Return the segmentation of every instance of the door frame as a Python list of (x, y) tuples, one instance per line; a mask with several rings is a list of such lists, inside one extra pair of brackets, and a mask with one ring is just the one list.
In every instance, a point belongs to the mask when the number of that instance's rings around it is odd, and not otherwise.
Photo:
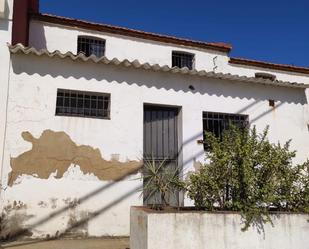
[[(178, 150), (177, 157), (177, 165), (182, 174), (183, 172), (183, 127), (182, 106), (177, 105), (161, 104), (156, 103), (144, 102), (143, 105), (143, 129), (142, 134), (143, 142), (143, 153), (142, 153), (144, 156), (144, 135), (145, 137), (144, 130), (144, 121), (145, 107), (164, 108), (173, 108), (178, 110), (177, 119), (177, 152)], [(179, 191), (178, 202), (179, 202), (179, 206), (184, 206), (184, 193), (183, 191)]]

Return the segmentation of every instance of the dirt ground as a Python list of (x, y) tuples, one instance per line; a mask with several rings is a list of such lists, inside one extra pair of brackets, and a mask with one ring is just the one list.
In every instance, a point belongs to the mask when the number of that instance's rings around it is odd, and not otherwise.
[(0, 248), (17, 249), (43, 249), (41, 248), (48, 249), (124, 249), (129, 248), (129, 238), (89, 238), (87, 239), (64, 239), (44, 241), (21, 241), (8, 243), (4, 243), (0, 244)]

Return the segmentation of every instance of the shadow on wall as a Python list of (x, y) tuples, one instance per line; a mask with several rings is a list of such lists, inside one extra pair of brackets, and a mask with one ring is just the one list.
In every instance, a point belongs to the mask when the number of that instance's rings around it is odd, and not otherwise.
[[(84, 78), (89, 80), (94, 79), (98, 81), (106, 80), (108, 82), (115, 82), (119, 84), (125, 84), (143, 86), (150, 88), (162, 89), (186, 92), (193, 92), (188, 89), (190, 84), (195, 86), (194, 94), (203, 94), (244, 99), (253, 99), (254, 101), (247, 106), (237, 111), (240, 113), (244, 112), (254, 105), (264, 100), (273, 99), (286, 103), (293, 103), (303, 105), (307, 103), (304, 89), (297, 89), (280, 87), (262, 86), (262, 87), (257, 84), (250, 84), (231, 82), (185, 75), (176, 75), (169, 73), (154, 72), (138, 69), (130, 69), (108, 65), (97, 64), (90, 62), (85, 63), (79, 62), (73, 62), (69, 59), (62, 60), (57, 58), (51, 59), (47, 57), (41, 57), (18, 55), (12, 55), (12, 61), (13, 69), (16, 74), (26, 73), (30, 75), (37, 74), (42, 76), (49, 75), (55, 78), (59, 76), (66, 78), (72, 77), (77, 79)], [(55, 239), (64, 236), (69, 232), (95, 218), (101, 214), (109, 210), (114, 206), (137, 192), (140, 187), (126, 192), (117, 199), (91, 213), (90, 215), (74, 222), (64, 231), (56, 235)], [(69, 204), (64, 207), (47, 215), (35, 223), (28, 226), (26, 230), (22, 229), (16, 231), (10, 234), (10, 239), (15, 240), (26, 235), (28, 231), (51, 220), (72, 208)], [(126, 176), (95, 190), (78, 199), (78, 203), (82, 203), (107, 190)], [(202, 133), (198, 133), (182, 143), (182, 148), (191, 142), (202, 137)], [(184, 167), (195, 158), (200, 157), (204, 152), (201, 146), (200, 152), (185, 160), (183, 163)], [(31, 58), (31, 63), (28, 62)]]
[(4, 23), (1, 19), (0, 24), (0, 30), (7, 31), (8, 31), (8, 22), (5, 21)]
[[(24, 222), (21, 222), (20, 217), (8, 217), (0, 216), (0, 222), (1, 229), (0, 236), (0, 241), (7, 242), (19, 240), (31, 237), (33, 230), (42, 225), (54, 219), (75, 208), (83, 203), (92, 199), (96, 196), (110, 190), (113, 187), (120, 181), (125, 179), (128, 175), (136, 174), (141, 169), (142, 165), (137, 168), (132, 169), (123, 174), (106, 185), (96, 189), (81, 197), (71, 202), (67, 202), (64, 207), (48, 214), (35, 222), (25, 226), (23, 223), (25, 223), (29, 217), (20, 215)], [(97, 209), (78, 219), (74, 219), (69, 223), (65, 230), (59, 231), (55, 234), (46, 236), (46, 238), (42, 241), (49, 240), (60, 239), (60, 238), (74, 235), (81, 228), (87, 226), (88, 222), (94, 219), (100, 215), (108, 211), (118, 204), (125, 200), (131, 196), (142, 190), (142, 184), (138, 184), (138, 186), (124, 193), (114, 200), (110, 200), (110, 202), (102, 207)], [(15, 210), (19, 210), (28, 208), (22, 203), (16, 203), (11, 207)], [(199, 133), (194, 136), (183, 143), (184, 146), (193, 141), (201, 135), (201, 133)], [(20, 243), (16, 246), (26, 245), (41, 242), (42, 240), (37, 241), (29, 241)], [(184, 162), (184, 165), (193, 159), (193, 156)], [(194, 157), (198, 157), (204, 153), (203, 150)], [(6, 227), (5, 221), (10, 223), (10, 227)], [(12, 220), (15, 221), (16, 225), (12, 226)], [(10, 244), (4, 247), (9, 248)], [(43, 201), (40, 205), (44, 205)], [(19, 222), (17, 226), (17, 221)]]
[[(292, 103), (304, 105), (307, 104), (305, 89), (263, 85), (251, 83), (243, 83), (195, 76), (167, 73), (169, 72), (157, 72), (141, 69), (128, 68), (110, 65), (98, 64), (91, 62), (73, 61), (69, 59), (50, 58), (46, 56), (42, 57), (31, 55), (26, 56), (22, 54), (14, 54), (12, 58), (13, 69), (15, 74), (27, 73), (28, 75), (38, 74), (42, 76), (50, 75), (54, 78), (60, 76), (64, 78), (72, 77), (76, 79), (83, 78), (89, 80), (93, 79), (99, 81), (115, 82), (119, 84), (125, 84), (143, 86), (150, 88), (162, 89), (186, 92), (190, 92), (194, 94), (208, 95), (212, 96), (237, 98), (242, 99), (250, 99), (264, 101), (270, 99), (287, 103)], [(188, 85), (193, 85), (195, 90), (190, 90)]]
[[(126, 192), (116, 199), (111, 201), (106, 205), (100, 208), (84, 217), (69, 224), (69, 226), (63, 231), (58, 232), (54, 235), (49, 237), (43, 240), (49, 240), (58, 239), (66, 236), (75, 229), (84, 225), (89, 221), (93, 219), (107, 211), (124, 200), (135, 194), (136, 192), (141, 190), (142, 186), (139, 186), (135, 188)], [(31, 237), (31, 231), (41, 225), (44, 224), (50, 220), (55, 218), (67, 211), (75, 207), (69, 204), (64, 207), (56, 211), (50, 213), (36, 222), (29, 225), (25, 228), (18, 228), (14, 230), (9, 232), (5, 238), (0, 238), (0, 241), (6, 242), (13, 241), (24, 238), (30, 235)], [(126, 175), (122, 176), (117, 179), (116, 180), (87, 194), (78, 199), (74, 205), (78, 205), (109, 189), (129, 175), (137, 173), (141, 168), (130, 171)], [(16, 246), (27, 244), (31, 244), (36, 242), (29, 242), (21, 243)], [(10, 247), (9, 245), (4, 248)]]
[[(111, 182), (77, 199), (72, 202), (67, 202), (64, 207), (48, 214), (34, 223), (28, 225), (24, 225), (29, 217), (25, 216), (26, 217), (21, 216), (23, 220), (21, 221), (19, 217), (8, 217), (0, 216), (0, 222), (1, 229), (0, 234), (0, 241), (8, 242), (31, 237), (32, 233), (31, 231), (53, 219), (54, 219), (75, 208), (85, 202), (92, 199), (99, 194), (101, 194), (105, 191), (109, 191), (113, 187), (120, 181), (125, 179), (128, 175), (136, 174), (141, 169), (142, 165), (140, 163), (140, 166), (127, 170), (125, 174), (121, 174)], [(45, 240), (58, 239), (65, 236), (71, 236), (75, 234), (78, 229), (86, 225), (89, 221), (94, 219), (131, 196), (142, 190), (142, 185), (138, 183), (138, 186), (124, 193), (120, 196), (102, 207), (92, 211), (83, 217), (76, 219), (72, 219), (72, 220), (64, 231), (60, 231), (53, 235), (48, 235)], [(15, 210), (19, 209), (27, 209), (27, 205), (21, 203), (17, 205), (14, 204), (12, 208)], [(199, 133), (194, 136), (183, 143), (184, 146), (193, 141), (201, 135), (201, 133)], [(12, 226), (12, 218), (20, 223), (20, 224)], [(192, 160), (194, 156), (193, 156), (184, 162), (185, 165)], [(194, 157), (198, 157), (204, 153), (203, 150)], [(11, 225), (7, 228), (5, 222), (9, 222)], [(43, 201), (40, 205), (44, 205)], [(27, 242), (26, 244), (30, 243), (34, 242)]]
[[(15, 227), (7, 233), (5, 237), (0, 238), (3, 242), (8, 242), (26, 238), (30, 236), (30, 238), (32, 233), (31, 231), (44, 224), (75, 208), (79, 205), (93, 198), (99, 194), (103, 193), (104, 191), (108, 191), (113, 187), (120, 181), (125, 179), (129, 175), (135, 174), (141, 169), (142, 165), (141, 164), (138, 168), (134, 168), (110, 182), (108, 184), (94, 190), (72, 202), (67, 202), (65, 206), (55, 211), (48, 214), (34, 223), (30, 224), (23, 228), (23, 224), (19, 222), (18, 226)], [(78, 219), (74, 219), (70, 222), (65, 230), (59, 231), (55, 234), (47, 236), (43, 241), (48, 240), (52, 240), (57, 239), (71, 235), (78, 231), (78, 228), (83, 228), (90, 221), (94, 219), (100, 215), (110, 210), (115, 206), (125, 200), (131, 196), (135, 194), (142, 189), (142, 185), (140, 183), (138, 186), (130, 190), (125, 192), (120, 196), (116, 199), (112, 200), (107, 204)], [(203, 155), (204, 151), (202, 147), (200, 151), (183, 161), (183, 165), (185, 169), (188, 163)], [(181, 150), (187, 145), (193, 141), (194, 141), (202, 136), (202, 133), (197, 133), (182, 143)], [(16, 246), (26, 245), (41, 242), (42, 240), (37, 241), (31, 241), (20, 243)], [(1, 229), (0, 236), (5, 224), (1, 224), (5, 219), (1, 215), (0, 222)], [(15, 205), (18, 209), (23, 208), (22, 203), (19, 205)], [(9, 249), (10, 245), (4, 247)], [(182, 175), (182, 177), (186, 177), (186, 175)], [(27, 217), (23, 217), (24, 219), (29, 218)]]
[[(30, 32), (29, 37), (29, 46), (32, 46), (39, 50), (42, 49), (47, 49), (46, 38), (45, 32), (44, 25), (35, 25), (35, 27), (33, 28), (30, 28), (29, 32)], [(30, 21), (30, 27), (32, 25)]]
[[(108, 191), (109, 189), (129, 175), (137, 173), (141, 169), (140, 168), (135, 168), (116, 178), (111, 182), (106, 185), (99, 188), (79, 198), (75, 201), (71, 203), (68, 202), (64, 207), (60, 209), (50, 213), (36, 222), (23, 227), (23, 224), (19, 224), (14, 230), (10, 230), (5, 238), (1, 238), (6, 242), (20, 239), (31, 236), (31, 230), (35, 229), (39, 226), (45, 224), (49, 221), (58, 217), (64, 213), (71, 210), (77, 206), (89, 200), (105, 191)], [(110, 210), (111, 208), (120, 203), (124, 200), (135, 194), (143, 188), (140, 184), (139, 186), (124, 193), (118, 198), (114, 200), (110, 200), (110, 202), (102, 207), (92, 211), (86, 215), (77, 219), (72, 219), (64, 231), (60, 231), (53, 235), (48, 236), (45, 240), (58, 239), (62, 237), (74, 234), (79, 228), (83, 228), (89, 221), (94, 219), (100, 215)], [(202, 146), (200, 151), (183, 161), (184, 169), (192, 160), (194, 161), (205, 153)], [(199, 132), (194, 135), (190, 138), (186, 140), (182, 143), (181, 150), (190, 143), (196, 141), (196, 139), (201, 138), (202, 134), (203, 133)], [(37, 243), (35, 242), (25, 242), (28, 244)], [(24, 245), (26, 243), (21, 243), (20, 245)], [(3, 224), (2, 225), (0, 221), (1, 229)], [(184, 174), (183, 177), (187, 177)]]

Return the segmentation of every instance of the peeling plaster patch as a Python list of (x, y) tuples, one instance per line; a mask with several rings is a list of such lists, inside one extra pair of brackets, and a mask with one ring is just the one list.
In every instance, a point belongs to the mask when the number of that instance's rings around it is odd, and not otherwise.
[(90, 146), (83, 145), (77, 146), (65, 132), (57, 132), (50, 130), (45, 130), (39, 138), (34, 138), (30, 132), (22, 132), (22, 138), (26, 141), (32, 143), (32, 150), (23, 153), (10, 161), (12, 170), (9, 174), (8, 186), (12, 186), (20, 175), (30, 175), (34, 176), (36, 174), (38, 178), (47, 179), (54, 173), (55, 178), (62, 178), (71, 165), (78, 165), (81, 171), (85, 174), (93, 175), (97, 177), (101, 180), (116, 180), (129, 174), (141, 167), (141, 161), (132, 161), (122, 162), (115, 160), (108, 161), (102, 158), (101, 153), (99, 149), (95, 149)]
[(84, 174), (81, 170), (79, 165), (71, 165), (68, 169), (63, 175), (63, 178), (68, 178), (72, 180), (79, 180), (94, 181), (101, 180), (93, 173), (88, 173)]
[(22, 174), (18, 176), (15, 181), (14, 184), (19, 184), (23, 181), (27, 179), (31, 179), (35, 177), (39, 177), (38, 176), (37, 174), (30, 175)]

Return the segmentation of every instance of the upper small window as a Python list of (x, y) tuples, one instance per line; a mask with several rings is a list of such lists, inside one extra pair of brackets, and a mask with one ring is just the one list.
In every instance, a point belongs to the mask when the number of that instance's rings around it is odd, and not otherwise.
[(81, 52), (85, 54), (85, 56), (95, 55), (97, 57), (101, 57), (105, 55), (105, 40), (97, 38), (85, 36), (79, 36), (78, 39), (78, 46), (77, 53), (79, 53)]
[(191, 70), (193, 69), (194, 55), (194, 54), (184, 52), (180, 52), (174, 51), (172, 53), (172, 67), (177, 67), (181, 68), (186, 67)]

